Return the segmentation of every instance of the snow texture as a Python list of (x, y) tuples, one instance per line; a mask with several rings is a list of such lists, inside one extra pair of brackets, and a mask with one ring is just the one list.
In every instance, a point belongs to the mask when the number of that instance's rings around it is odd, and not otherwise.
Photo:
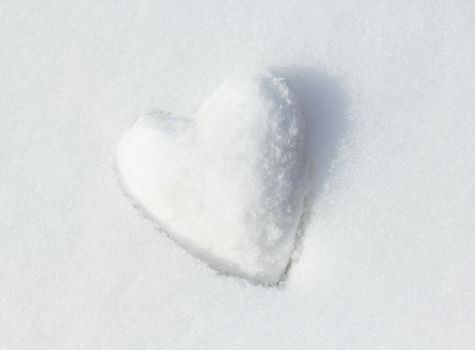
[[(0, 13), (0, 349), (42, 349), (232, 349), (475, 350), (475, 21), (473, 0), (352, 0), (263, 0), (259, 1), (193, 0), (74, 0), (1, 0)], [(283, 77), (299, 99), (306, 125), (313, 187), (299, 261), (292, 266), (285, 281), (276, 288), (257, 286), (244, 279), (222, 276), (192, 256), (160, 232), (124, 199), (113, 165), (119, 140), (138, 117), (157, 107), (191, 117), (203, 103), (232, 74), (271, 66), (275, 76)]]
[(203, 104), (194, 123), (162, 112), (139, 118), (130, 130), (125, 133), (119, 145), (117, 165), (125, 191), (174, 239), (201, 259), (221, 272), (243, 276), (252, 281), (269, 285), (281, 280), (290, 262), (304, 208), (304, 197), (308, 190), (308, 184), (304, 122), (298, 102), (282, 79), (265, 73), (246, 75), (225, 83)]

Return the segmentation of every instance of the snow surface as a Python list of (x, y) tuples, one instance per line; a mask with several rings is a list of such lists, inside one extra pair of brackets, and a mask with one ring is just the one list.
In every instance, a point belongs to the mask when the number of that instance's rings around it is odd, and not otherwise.
[[(2, 1), (0, 10), (0, 349), (475, 349), (475, 136), (475, 23), (474, 1), (278, 1), (178, 1)], [(121, 136), (137, 117), (156, 107), (191, 116), (232, 71), (271, 66), (299, 96), (314, 150), (314, 198), (300, 257), (281, 288), (257, 287), (242, 279), (221, 276), (191, 256), (158, 231), (125, 200), (113, 169), (115, 150)]]
[(245, 277), (254, 282), (272, 285), (283, 279), (296, 244), (297, 232), (304, 210), (304, 199), (309, 190), (304, 121), (298, 102), (283, 80), (266, 73), (244, 74), (225, 83), (205, 101), (194, 122), (162, 112), (140, 117), (121, 139), (118, 150), (117, 167), (125, 191), (143, 211), (159, 224), (161, 228), (189, 251), (221, 272)]

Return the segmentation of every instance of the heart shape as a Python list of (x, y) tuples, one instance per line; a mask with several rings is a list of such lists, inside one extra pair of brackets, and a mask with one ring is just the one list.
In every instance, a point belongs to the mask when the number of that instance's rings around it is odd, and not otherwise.
[(117, 167), (124, 191), (172, 238), (191, 253), (219, 271), (243, 277), (262, 284), (276, 284), (285, 273), (295, 246), (299, 224), (304, 208), (304, 198), (308, 190), (307, 161), (304, 131), (305, 124), (296, 98), (282, 79), (273, 77), (269, 72), (232, 80), (222, 85), (203, 105), (194, 121), (161, 112), (139, 118), (123, 136), (118, 147)]

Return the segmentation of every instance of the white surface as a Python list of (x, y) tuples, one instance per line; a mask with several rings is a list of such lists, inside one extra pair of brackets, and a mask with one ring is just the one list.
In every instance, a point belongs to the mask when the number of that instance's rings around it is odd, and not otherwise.
[(140, 117), (122, 137), (118, 147), (117, 168), (125, 193), (172, 238), (191, 253), (220, 272), (244, 277), (254, 282), (272, 286), (283, 279), (296, 244), (297, 232), (304, 210), (304, 200), (309, 188), (308, 181), (307, 150), (305, 142), (305, 124), (299, 103), (284, 81), (265, 72), (256, 74), (245, 73), (226, 82), (206, 100), (195, 118), (181, 118), (170, 113), (160, 112)]
[[(1, 1), (0, 13), (0, 349), (244, 349), (473, 349), (475, 345), (475, 245), (474, 230), (475, 88), (474, 5), (472, 1), (238, 1), (73, 1)], [(157, 106), (186, 116), (196, 112), (203, 101), (220, 85), (230, 71), (257, 65), (281, 67), (295, 92), (303, 98), (304, 111), (315, 118), (308, 128), (319, 151), (315, 159), (318, 188), (300, 259), (283, 288), (256, 287), (241, 279), (219, 276), (161, 234), (124, 200), (112, 167), (116, 144), (137, 117)]]

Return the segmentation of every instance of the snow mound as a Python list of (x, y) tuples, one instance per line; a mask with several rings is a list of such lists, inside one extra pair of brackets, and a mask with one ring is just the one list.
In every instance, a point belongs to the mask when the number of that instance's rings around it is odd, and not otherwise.
[(191, 253), (221, 272), (238, 275), (262, 284), (275, 284), (283, 277), (294, 249), (301, 216), (304, 209), (304, 197), (308, 189), (307, 164), (303, 117), (295, 97), (283, 80), (266, 74), (254, 74), (225, 83), (204, 103), (193, 122), (162, 111), (139, 118), (130, 130), (124, 134), (119, 144), (117, 166), (125, 192), (177, 242)]

